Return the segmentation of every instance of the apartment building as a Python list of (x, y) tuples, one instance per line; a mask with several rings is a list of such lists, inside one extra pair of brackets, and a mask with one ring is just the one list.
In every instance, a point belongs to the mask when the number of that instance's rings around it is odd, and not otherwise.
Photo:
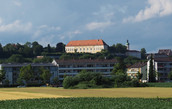
[(112, 60), (105, 60), (107, 59), (99, 60), (86, 59), (83, 59), (79, 60), (54, 60), (52, 63), (57, 66), (58, 66), (57, 70), (59, 78), (59, 80), (63, 80), (65, 76), (74, 76), (76, 75), (83, 70), (89, 71), (92, 72), (99, 72), (103, 74), (105, 76), (110, 76), (111, 71), (112, 71), (114, 66), (117, 62), (118, 61), (114, 59)]
[[(153, 60), (153, 64), (155, 72), (159, 74), (156, 75), (156, 79), (162, 82), (169, 81), (168, 75), (172, 70), (172, 58), (168, 57), (163, 57), (159, 58), (154, 58)], [(147, 65), (147, 70), (148, 74), (147, 78), (149, 78), (149, 72), (150, 60), (148, 60)]]
[[(34, 75), (38, 75), (38, 70), (40, 67), (44, 67), (45, 69), (49, 69), (51, 74), (52, 74), (51, 78), (50, 79), (51, 83), (53, 78), (58, 76), (57, 71), (57, 66), (53, 65), (55, 64), (49, 63), (27, 63), (21, 64), (17, 63), (13, 64), (11, 63), (7, 63), (9, 64), (0, 64), (0, 70), (2, 70), (2, 69), (6, 72), (5, 77), (6, 80), (9, 80), (10, 84), (15, 84), (17, 83), (17, 79), (19, 75), (20, 71), (20, 69), (24, 66), (26, 66), (30, 64), (34, 70)], [(32, 81), (39, 82), (37, 81), (40, 81), (35, 78), (33, 78)]]
[(103, 51), (101, 50), (106, 50), (108, 49), (108, 45), (101, 39), (96, 39), (98, 40), (82, 40), (70, 41), (65, 47), (65, 51), (68, 53), (73, 53), (77, 52), (82, 53), (95, 53)]
[(137, 78), (138, 73), (141, 73), (142, 75), (141, 81), (143, 82), (147, 82), (147, 63), (145, 62), (139, 62), (137, 63), (136, 63), (127, 68), (127, 75), (131, 77), (131, 79)]

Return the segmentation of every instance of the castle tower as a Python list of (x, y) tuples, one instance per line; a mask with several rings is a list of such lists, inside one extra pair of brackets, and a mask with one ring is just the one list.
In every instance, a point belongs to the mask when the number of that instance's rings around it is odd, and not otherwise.
[(129, 50), (129, 46), (130, 44), (128, 40), (127, 41), (126, 45), (127, 49), (128, 50)]

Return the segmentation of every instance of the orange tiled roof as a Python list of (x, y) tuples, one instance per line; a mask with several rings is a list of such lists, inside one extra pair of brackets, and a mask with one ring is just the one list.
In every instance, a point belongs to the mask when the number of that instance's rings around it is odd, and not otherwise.
[(107, 45), (102, 39), (99, 39), (95, 40), (81, 40), (71, 41), (65, 46), (89, 46), (102, 45)]

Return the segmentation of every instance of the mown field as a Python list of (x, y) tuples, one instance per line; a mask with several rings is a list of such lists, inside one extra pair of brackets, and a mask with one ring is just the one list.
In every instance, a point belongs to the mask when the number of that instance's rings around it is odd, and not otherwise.
[(22, 100), (18, 100), (10, 101), (12, 100), (4, 101), (0, 101), (0, 109), (171, 109), (172, 107), (172, 99), (162, 99), (156, 98), (152, 99), (136, 98), (59, 98), (55, 99), (56, 98), (52, 99), (40, 99)]
[(28, 88), (0, 88), (0, 100), (6, 100), (23, 99), (42, 98), (55, 98), (81, 97), (113, 97), (117, 98), (122, 97), (147, 98), (158, 98), (156, 97), (165, 98), (172, 98), (172, 88), (148, 87), (144, 88), (114, 88), (96, 89), (66, 89), (60, 88), (42, 87), (32, 87)]

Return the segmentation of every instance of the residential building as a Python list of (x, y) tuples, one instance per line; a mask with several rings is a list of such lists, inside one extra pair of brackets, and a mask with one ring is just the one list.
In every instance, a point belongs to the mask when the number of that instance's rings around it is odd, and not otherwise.
[[(16, 84), (17, 82), (18, 77), (20, 72), (20, 69), (24, 66), (26, 66), (30, 64), (34, 70), (35, 74), (34, 72), (34, 75), (38, 75), (38, 73), (37, 73), (39, 68), (42, 67), (46, 68), (44, 69), (49, 69), (51, 74), (52, 74), (51, 78), (50, 79), (51, 83), (53, 78), (58, 76), (57, 72), (57, 68), (54, 64), (50, 63), (27, 63), (21, 64), (17, 63), (13, 64), (11, 63), (7, 63), (9, 64), (0, 64), (0, 70), (2, 70), (2, 69), (6, 72), (5, 77), (6, 80), (9, 80), (10, 84)], [(40, 81), (35, 78), (33, 78), (32, 81), (39, 82), (37, 81)]]
[(95, 53), (103, 51), (101, 50), (106, 50), (108, 49), (108, 45), (101, 39), (96, 39), (98, 40), (82, 40), (70, 41), (65, 47), (65, 51), (68, 53), (73, 53), (77, 52), (82, 53)]
[[(156, 75), (156, 79), (162, 82), (169, 81), (168, 75), (172, 70), (172, 58), (168, 57), (165, 57), (161, 58), (154, 58), (153, 60), (153, 64)], [(147, 70), (148, 74), (147, 77), (149, 80), (149, 72), (150, 60), (148, 60), (147, 65)]]
[(158, 52), (158, 54), (164, 54), (168, 56), (172, 56), (172, 52), (171, 49), (160, 49)]
[(147, 63), (145, 62), (140, 62), (136, 63), (127, 68), (127, 75), (131, 77), (133, 80), (133, 78), (137, 78), (138, 73), (142, 74), (141, 82), (142, 81), (143, 82), (147, 82)]
[(141, 52), (136, 50), (127, 50), (126, 55), (127, 56), (131, 56), (141, 59)]
[(83, 70), (89, 71), (92, 72), (99, 72), (103, 74), (105, 76), (110, 76), (111, 73), (115, 64), (117, 63), (117, 60), (113, 59), (114, 60), (109, 60), (105, 59), (101, 60), (83, 59), (79, 59), (81, 60), (54, 60), (52, 63), (58, 67), (57, 70), (59, 78), (59, 80), (63, 80), (65, 76), (74, 76), (76, 75)]

